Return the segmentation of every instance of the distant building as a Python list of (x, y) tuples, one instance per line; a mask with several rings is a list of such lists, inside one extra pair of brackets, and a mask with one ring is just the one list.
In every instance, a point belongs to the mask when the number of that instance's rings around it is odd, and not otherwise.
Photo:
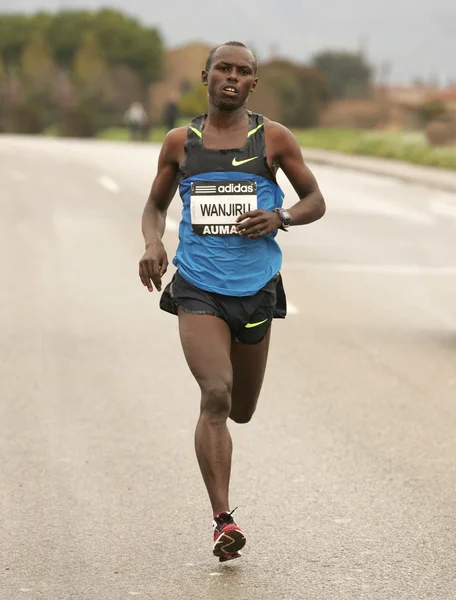
[(165, 56), (165, 62), (163, 70), (164, 75), (162, 80), (152, 85), (149, 90), (149, 112), (151, 121), (156, 123), (160, 122), (163, 116), (165, 108), (170, 98), (175, 97), (194, 85), (201, 81), (201, 71), (204, 69), (207, 56), (212, 47), (202, 43), (195, 42), (191, 44), (168, 51)]

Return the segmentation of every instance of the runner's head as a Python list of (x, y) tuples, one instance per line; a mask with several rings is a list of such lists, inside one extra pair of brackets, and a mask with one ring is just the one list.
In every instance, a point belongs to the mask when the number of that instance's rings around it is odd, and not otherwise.
[(257, 68), (257, 59), (251, 50), (241, 42), (232, 41), (219, 45), (212, 49), (207, 58), (206, 67), (202, 74), (202, 83), (208, 86), (209, 102), (221, 110), (230, 111), (237, 109), (246, 103), (250, 93), (255, 89), (257, 82), (256, 72)]

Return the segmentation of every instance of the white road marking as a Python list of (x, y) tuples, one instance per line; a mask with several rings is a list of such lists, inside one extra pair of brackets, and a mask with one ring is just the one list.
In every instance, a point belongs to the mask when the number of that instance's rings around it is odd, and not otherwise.
[(345, 263), (290, 263), (284, 266), (284, 270), (297, 271), (326, 271), (367, 274), (406, 275), (423, 275), (452, 276), (456, 276), (456, 265), (440, 266), (400, 265), (357, 264)]
[(432, 201), (430, 206), (433, 213), (442, 216), (448, 216), (456, 219), (456, 202), (449, 202), (442, 199), (437, 199)]
[(353, 190), (348, 193), (342, 191), (334, 186), (327, 185), (326, 188), (331, 188), (324, 194), (327, 198), (331, 213), (342, 213), (364, 215), (362, 214), (392, 218), (416, 224), (430, 225), (435, 223), (435, 219), (431, 215), (406, 207), (402, 205), (384, 200), (377, 200), (368, 193), (361, 192), (357, 190)]
[(297, 306), (287, 300), (287, 313), (291, 315), (291, 314), (294, 315), (299, 313)]
[(111, 178), (107, 176), (101, 175), (97, 180), (98, 183), (107, 190), (113, 193), (119, 193), (120, 189), (117, 183)]

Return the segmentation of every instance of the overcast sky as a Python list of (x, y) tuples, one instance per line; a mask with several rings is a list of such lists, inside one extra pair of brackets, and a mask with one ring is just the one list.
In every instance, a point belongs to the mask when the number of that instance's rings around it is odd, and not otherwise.
[[(390, 64), (390, 80), (395, 81), (407, 81), (417, 77), (427, 79), (434, 75), (441, 81), (456, 80), (456, 0), (383, 0), (379, 1), (351, 0), (344, 2), (337, 0), (319, 0), (312, 2), (300, 0), (177, 0), (167, 2), (163, 0), (110, 0), (109, 5), (138, 18), (144, 23), (158, 27), (167, 47), (175, 47), (191, 41), (202, 41), (214, 44), (233, 39), (254, 45), (260, 59), (268, 57), (274, 44), (280, 55), (304, 62), (314, 53), (326, 48), (358, 49), (360, 43), (367, 48), (368, 59), (378, 68), (383, 63)], [(24, 12), (34, 12), (39, 9), (56, 10), (67, 8), (82, 8), (92, 9), (107, 5), (107, 2), (70, 0), (0, 0), (0, 12)]]

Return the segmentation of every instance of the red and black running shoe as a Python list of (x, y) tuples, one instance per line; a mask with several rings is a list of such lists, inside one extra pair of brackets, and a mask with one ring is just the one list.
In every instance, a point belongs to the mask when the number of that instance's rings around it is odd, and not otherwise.
[(214, 539), (213, 554), (218, 557), (220, 562), (223, 562), (237, 558), (241, 556), (240, 551), (244, 546), (246, 542), (246, 538), (240, 528), (235, 522), (232, 516), (235, 509), (231, 512), (223, 511), (214, 517), (213, 523), (214, 533)]

